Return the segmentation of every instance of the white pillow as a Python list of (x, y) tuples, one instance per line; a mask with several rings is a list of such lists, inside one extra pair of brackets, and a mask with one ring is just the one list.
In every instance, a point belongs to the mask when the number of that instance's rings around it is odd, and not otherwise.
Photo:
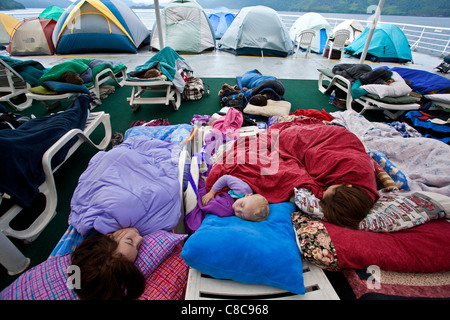
[(280, 116), (289, 115), (291, 107), (291, 103), (287, 101), (283, 100), (275, 101), (268, 98), (266, 106), (256, 106), (249, 103), (247, 105), (243, 111), (244, 113), (248, 114), (266, 116), (264, 117)]
[(324, 215), (321, 211), (320, 204), (320, 200), (309, 190), (305, 188), (294, 188), (294, 200), (297, 207), (303, 212), (311, 216), (312, 217), (320, 219), (325, 220)]
[(392, 78), (394, 82), (388, 85), (382, 84), (373, 84), (363, 85), (359, 87), (365, 90), (370, 93), (378, 95), (380, 98), (389, 97), (399, 97), (404, 96), (409, 94), (412, 90), (406, 83), (402, 77), (396, 72), (393, 72)]

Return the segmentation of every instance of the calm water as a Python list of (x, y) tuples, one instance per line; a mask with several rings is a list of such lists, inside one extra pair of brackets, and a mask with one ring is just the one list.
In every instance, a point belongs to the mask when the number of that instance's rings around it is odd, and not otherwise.
[[(430, 17), (394, 16), (382, 15), (380, 19), (381, 22), (386, 22), (432, 26), (450, 28), (450, 17)], [(37, 9), (11, 10), (12, 11), (0, 11), (1, 12), (8, 14), (19, 20), (26, 18), (36, 18), (45, 8), (39, 8)], [(137, 9), (135, 11), (143, 23), (150, 29), (152, 29), (155, 19), (155, 14), (153, 9)], [(365, 21), (370, 20), (371, 15), (365, 14), (352, 14), (330, 13), (322, 13), (320, 14), (326, 18), (355, 19)], [(304, 14), (303, 12), (278, 12), (282, 15), (290, 15), (295, 16), (286, 20), (286, 26), (290, 27), (289, 23), (295, 22), (296, 16), (300, 16)], [(204, 10), (208, 12), (209, 8)]]

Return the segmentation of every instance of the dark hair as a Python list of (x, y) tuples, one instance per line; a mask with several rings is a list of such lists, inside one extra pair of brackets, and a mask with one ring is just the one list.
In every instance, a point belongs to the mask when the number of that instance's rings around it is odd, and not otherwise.
[(334, 194), (324, 197), (320, 201), (320, 205), (323, 213), (327, 221), (336, 225), (353, 229), (359, 229), (359, 224), (368, 214), (374, 203), (368, 194), (364, 191), (354, 186), (350, 187), (343, 185), (336, 188)]
[(136, 299), (143, 293), (145, 286), (145, 278), (135, 264), (116, 251), (118, 243), (107, 235), (98, 234), (86, 240), (82, 241), (75, 251), (71, 254), (71, 264), (80, 267), (80, 289), (73, 289), (81, 300), (127, 300)]
[(256, 106), (266, 106), (267, 104), (267, 98), (264, 96), (260, 94), (256, 94), (249, 99), (249, 103)]
[(142, 77), (145, 78), (153, 78), (157, 77), (161, 75), (161, 72), (157, 69), (153, 68), (148, 69), (145, 73), (144, 73)]
[(61, 76), (60, 81), (62, 82), (74, 84), (78, 85), (82, 85), (84, 82), (84, 80), (79, 76), (73, 72), (71, 71), (67, 71)]

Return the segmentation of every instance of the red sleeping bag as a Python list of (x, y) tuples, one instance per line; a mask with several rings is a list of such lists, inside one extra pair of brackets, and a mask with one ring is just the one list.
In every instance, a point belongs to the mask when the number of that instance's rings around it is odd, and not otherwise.
[(294, 187), (304, 187), (312, 190), (316, 197), (321, 198), (324, 190), (329, 186), (335, 184), (349, 184), (362, 188), (375, 201), (378, 197), (374, 167), (370, 159), (358, 137), (343, 127), (331, 125), (326, 125), (314, 118), (296, 119), (292, 122), (284, 122), (275, 124), (265, 131), (260, 133), (255, 137), (242, 137), (233, 145), (233, 149), (229, 148), (220, 159), (215, 162), (207, 180), (208, 191), (216, 180), (224, 174), (232, 175), (248, 183), (255, 193), (263, 194), (271, 204), (286, 201), (292, 196)]

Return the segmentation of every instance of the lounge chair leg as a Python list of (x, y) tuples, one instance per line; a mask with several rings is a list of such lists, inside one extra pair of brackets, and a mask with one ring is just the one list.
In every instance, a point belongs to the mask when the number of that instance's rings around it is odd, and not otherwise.
[(42, 99), (41, 103), (45, 106), (48, 111), (52, 111), (62, 106), (60, 105), (62, 104), (60, 100), (53, 102), (54, 103), (47, 101), (43, 101)]
[(1, 231), (0, 234), (0, 263), (8, 270), (8, 274), (12, 276), (12, 275), (16, 275), (24, 271), (28, 267), (30, 263), (30, 259), (25, 257)]

